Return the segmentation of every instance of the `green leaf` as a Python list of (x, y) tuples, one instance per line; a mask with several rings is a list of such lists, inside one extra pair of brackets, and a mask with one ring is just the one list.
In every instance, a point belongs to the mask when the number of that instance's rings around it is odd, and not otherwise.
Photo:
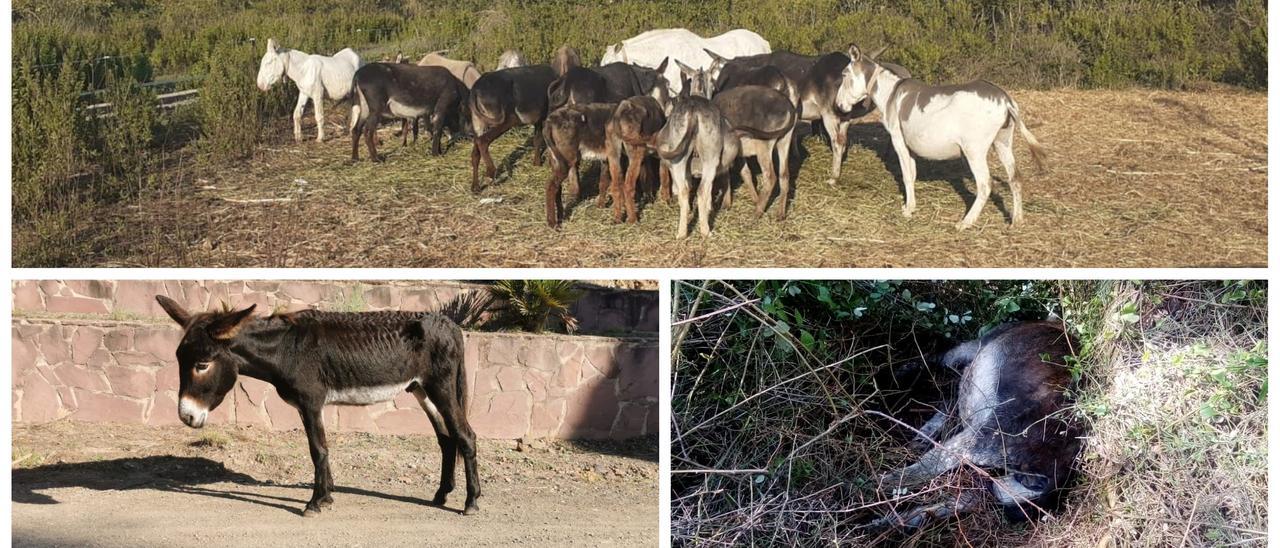
[(813, 351), (814, 345), (816, 341), (812, 333), (806, 330), (801, 330), (800, 341), (807, 351)]

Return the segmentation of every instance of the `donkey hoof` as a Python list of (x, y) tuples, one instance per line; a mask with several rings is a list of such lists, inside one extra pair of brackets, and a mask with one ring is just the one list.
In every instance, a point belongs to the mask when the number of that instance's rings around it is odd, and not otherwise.
[(956, 230), (963, 231), (971, 227), (972, 223), (969, 223), (962, 221), (955, 224)]
[(903, 215), (908, 218), (912, 217), (914, 212), (915, 208), (906, 206), (902, 206), (902, 211)]
[(471, 502), (473, 503), (467, 505), (464, 510), (462, 515), (472, 515), (480, 511), (479, 510), (478, 506), (475, 502)]
[(838, 181), (834, 178), (827, 178), (826, 183), (830, 186), (835, 186), (837, 182)]
[(321, 513), (322, 509), (318, 506), (312, 505), (308, 505), (305, 509), (302, 515), (304, 517), (316, 517)]

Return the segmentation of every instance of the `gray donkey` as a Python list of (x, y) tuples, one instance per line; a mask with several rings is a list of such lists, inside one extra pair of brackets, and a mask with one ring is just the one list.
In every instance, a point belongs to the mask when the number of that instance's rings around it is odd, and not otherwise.
[(696, 165), (701, 178), (697, 199), (699, 229), (704, 238), (711, 233), (710, 220), (714, 182), (718, 176), (726, 173), (739, 156), (741, 144), (733, 128), (714, 104), (705, 97), (690, 95), (690, 82), (685, 78), (680, 96), (672, 103), (666, 124), (657, 136), (657, 152), (662, 161), (669, 166), (674, 190), (680, 205), (680, 216), (677, 237), (682, 239), (688, 236), (692, 168)]
[[(916, 463), (881, 477), (879, 488), (897, 493), (926, 483), (944, 473), (965, 465), (991, 472), (989, 490), (1011, 518), (1030, 517), (1055, 504), (1060, 493), (1071, 479), (1074, 462), (1080, 450), (1079, 430), (1067, 414), (1071, 402), (1068, 393), (1073, 377), (1064, 362), (1073, 352), (1074, 344), (1059, 322), (1044, 321), (1004, 324), (976, 340), (965, 342), (944, 353), (941, 365), (962, 373), (957, 401), (960, 431), (940, 443), (933, 440), (944, 431), (951, 417), (942, 410), (919, 430), (915, 443), (933, 446)], [(939, 503), (917, 507), (900, 514), (894, 513), (870, 523), (871, 527), (920, 527), (932, 521), (976, 510), (982, 502), (981, 494), (970, 491)]]

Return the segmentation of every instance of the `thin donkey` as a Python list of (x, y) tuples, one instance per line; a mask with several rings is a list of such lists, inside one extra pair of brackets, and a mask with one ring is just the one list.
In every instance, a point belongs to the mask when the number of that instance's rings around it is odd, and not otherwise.
[(980, 80), (960, 85), (930, 86), (919, 80), (901, 77), (861, 54), (854, 45), (849, 51), (850, 63), (845, 70), (836, 99), (838, 108), (848, 111), (869, 96), (882, 114), (882, 122), (889, 133), (901, 167), (905, 194), (904, 215), (910, 217), (916, 209), (914, 186), (917, 174), (912, 153), (931, 160), (949, 160), (965, 157), (977, 184), (976, 197), (968, 212), (956, 226), (960, 231), (973, 225), (989, 197), (991, 180), (987, 157), (993, 145), (1006, 171), (1013, 202), (1010, 221), (1013, 226), (1021, 224), (1023, 217), (1021, 184), (1018, 180), (1013, 146), (1014, 130), (1018, 130), (1027, 141), (1035, 163), (1043, 170), (1044, 149), (1023, 122), (1018, 104), (1003, 90), (992, 83)]
[(315, 470), (313, 494), (302, 515), (313, 516), (332, 503), (333, 482), (321, 409), (327, 404), (366, 405), (389, 401), (402, 391), (413, 392), (433, 425), (442, 453), (441, 481), (433, 502), (442, 506), (453, 489), (456, 458), (461, 453), (465, 467), (467, 493), (464, 514), (477, 512), (480, 485), (477, 468), (475, 435), (468, 422), (462, 329), (443, 315), (421, 312), (330, 313), (311, 310), (261, 317), (252, 316), (255, 306), (236, 311), (191, 313), (169, 298), (157, 295), (158, 304), (185, 330), (176, 351), (179, 368), (179, 418), (190, 427), (201, 428), (209, 415), (236, 385), (240, 374), (272, 383), (280, 397), (299, 411), (306, 433)]
[(710, 218), (715, 180), (733, 166), (741, 151), (741, 143), (732, 126), (717, 107), (707, 98), (691, 94), (691, 80), (684, 78), (680, 96), (673, 102), (663, 129), (657, 135), (655, 148), (660, 158), (670, 169), (673, 189), (679, 202), (680, 214), (676, 237), (682, 239), (688, 236), (692, 177), (695, 164), (701, 179), (697, 197), (699, 232), (705, 237), (711, 234)]
[[(880, 488), (899, 491), (927, 483), (945, 472), (966, 465), (992, 471), (989, 490), (1013, 519), (1029, 517), (1052, 505), (1072, 477), (1073, 464), (1081, 449), (1080, 430), (1069, 415), (1072, 375), (1066, 363), (1075, 346), (1059, 320), (1003, 324), (980, 338), (958, 345), (941, 356), (941, 365), (961, 373), (958, 400), (958, 418), (941, 411), (919, 430), (915, 444), (933, 446), (916, 463), (881, 477)], [(977, 509), (982, 498), (971, 491), (940, 503), (917, 507), (901, 514), (893, 514), (872, 522), (872, 526), (920, 527), (935, 519), (943, 519)], [(952, 418), (957, 418), (961, 430), (940, 443), (933, 440), (943, 434)]]

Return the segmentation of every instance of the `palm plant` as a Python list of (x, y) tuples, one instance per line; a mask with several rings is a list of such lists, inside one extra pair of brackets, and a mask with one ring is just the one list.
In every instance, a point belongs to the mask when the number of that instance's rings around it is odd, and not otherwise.
[(568, 280), (505, 280), (496, 282), (488, 290), (493, 299), (490, 309), (493, 315), (488, 325), (496, 327), (513, 326), (530, 333), (541, 333), (546, 329), (549, 321), (553, 319), (563, 325), (566, 332), (573, 333), (579, 324), (569, 310), (573, 303), (583, 294), (575, 288), (576, 282)]

